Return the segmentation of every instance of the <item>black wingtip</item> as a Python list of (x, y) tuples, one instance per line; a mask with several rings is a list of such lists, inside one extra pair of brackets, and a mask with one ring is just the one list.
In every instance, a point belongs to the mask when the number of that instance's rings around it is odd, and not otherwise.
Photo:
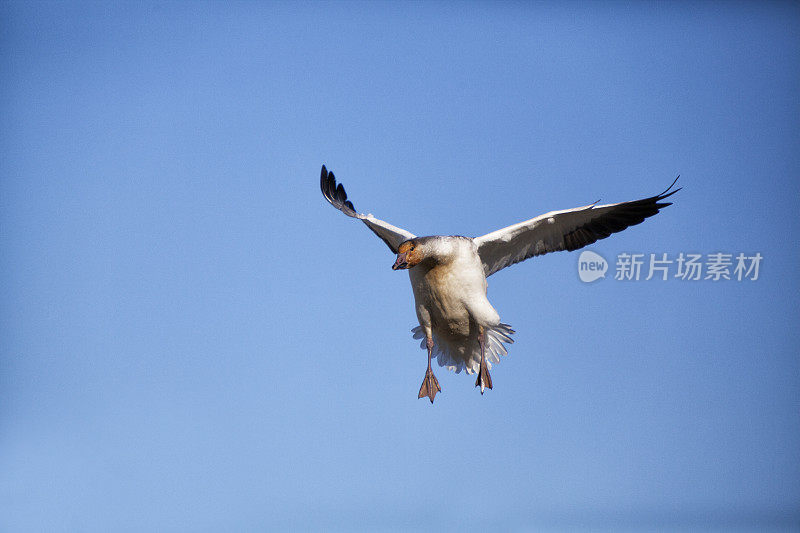
[(661, 199), (666, 198), (674, 194), (682, 189), (682, 187), (680, 187), (672, 191), (671, 190), (675, 185), (680, 177), (680, 175), (678, 175), (668, 188), (658, 195), (658, 199), (660, 200)]
[(357, 213), (352, 203), (348, 201), (346, 192), (342, 184), (337, 185), (334, 173), (328, 171), (324, 163), (321, 169), (320, 188), (323, 195), (329, 203), (349, 216), (356, 216)]
[(331, 192), (331, 181), (333, 177), (333, 174), (328, 172), (326, 167), (323, 163), (321, 170), (320, 181), (320, 188), (323, 195), (328, 201), (332, 203), (333, 199)]

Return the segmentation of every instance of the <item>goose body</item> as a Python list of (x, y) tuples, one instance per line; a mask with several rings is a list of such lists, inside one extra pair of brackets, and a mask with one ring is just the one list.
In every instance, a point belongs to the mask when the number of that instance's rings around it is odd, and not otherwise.
[(572, 209), (551, 212), (477, 238), (461, 236), (433, 236), (421, 237), (368, 215), (357, 212), (341, 184), (337, 185), (334, 175), (322, 165), (320, 185), (323, 195), (331, 204), (348, 216), (361, 220), (397, 254), (393, 269), (408, 269), (419, 325), (412, 330), (414, 338), (421, 339), (421, 347), (428, 350), (428, 367), (418, 397), (428, 397), (432, 403), (441, 388), (431, 369), (431, 359), (436, 357), (438, 364), (456, 372), (477, 373), (476, 386), (492, 389), (490, 371), (492, 362), (499, 362), (499, 356), (508, 354), (504, 344), (513, 343), (511, 326), (501, 323), (500, 316), (487, 299), (488, 276), (510, 265), (534, 256), (556, 251), (577, 249), (643, 221), (671, 203), (661, 201), (679, 190), (670, 191), (676, 182), (661, 194), (640, 200), (599, 206), (594, 204)]
[[(408, 271), (414, 295), (416, 312), (420, 326), (412, 330), (416, 338), (425, 339), (425, 332), (430, 332), (434, 342), (433, 356), (437, 358), (439, 365), (458, 372), (476, 373), (479, 369), (480, 347), (477, 337), (480, 325), (488, 329), (495, 342), (489, 344), (488, 366), (491, 370), (491, 362), (499, 362), (499, 355), (508, 353), (500, 342), (514, 342), (509, 335), (514, 332), (506, 325), (501, 325), (499, 315), (487, 298), (487, 282), (476, 246), (472, 239), (460, 236), (437, 236), (420, 239), (421, 245), (436, 249), (432, 254), (443, 259), (435, 262), (424, 261)], [(425, 347), (424, 339), (421, 346)]]

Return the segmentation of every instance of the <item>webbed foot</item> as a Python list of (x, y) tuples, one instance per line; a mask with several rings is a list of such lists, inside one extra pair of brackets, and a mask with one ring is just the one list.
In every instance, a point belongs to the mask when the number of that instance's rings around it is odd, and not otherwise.
[(482, 396), (484, 393), (484, 388), (492, 389), (492, 382), (490, 374), (487, 366), (484, 360), (482, 360), (476, 381), (475, 385), (476, 387), (480, 386)]
[(441, 392), (441, 388), (433, 372), (429, 367), (427, 370), (418, 395), (418, 398), (428, 397), (433, 404), (437, 392)]

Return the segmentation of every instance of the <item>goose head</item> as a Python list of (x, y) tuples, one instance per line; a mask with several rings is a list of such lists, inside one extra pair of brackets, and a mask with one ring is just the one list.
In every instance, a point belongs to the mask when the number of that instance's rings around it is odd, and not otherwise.
[(415, 239), (411, 239), (401, 243), (399, 247), (396, 260), (392, 267), (393, 270), (404, 269), (408, 269), (420, 263), (425, 257), (425, 252), (423, 244), (419, 242)]

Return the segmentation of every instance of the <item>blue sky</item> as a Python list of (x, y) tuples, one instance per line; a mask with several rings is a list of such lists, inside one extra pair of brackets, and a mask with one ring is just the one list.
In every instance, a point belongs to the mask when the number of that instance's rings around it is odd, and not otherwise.
[[(800, 8), (788, 3), (70, 3), (3, 3), (0, 7), (2, 135), (0, 139), (0, 528), (6, 531), (283, 530), (515, 530), (605, 528), (787, 530), (800, 527), (800, 360), (797, 203), (800, 184)], [(490, 277), (489, 296), (502, 318), (518, 331), (509, 355), (492, 372), (495, 389), (481, 398), (470, 377), (437, 370), (443, 391), (434, 405), (416, 398), (427, 361), (409, 332), (416, 322), (407, 274), (390, 270), (394, 257), (366, 228), (329, 208), (318, 192), (318, 172), (324, 162), (346, 186), (356, 207), (418, 234), (480, 235), (551, 210), (658, 194), (680, 173), (676, 203), (651, 220), (590, 247), (613, 264), (619, 253), (760, 253), (763, 257), (758, 281), (602, 280), (586, 285), (577, 278), (577, 253), (558, 253), (525, 262)]]

